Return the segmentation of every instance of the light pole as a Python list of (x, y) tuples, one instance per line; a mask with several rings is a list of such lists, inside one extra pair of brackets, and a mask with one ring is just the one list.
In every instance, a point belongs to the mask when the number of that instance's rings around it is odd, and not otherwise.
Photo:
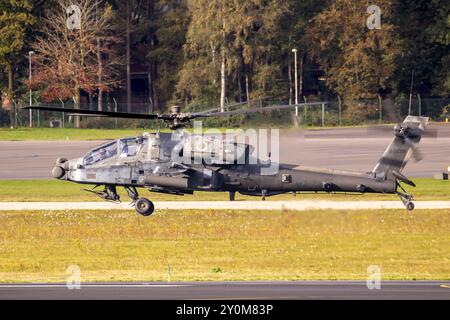
[(411, 84), (409, 100), (408, 115), (411, 115), (412, 103), (413, 83), (414, 85), (414, 70), (412, 70), (411, 80)]
[(295, 112), (297, 118), (298, 116), (298, 78), (297, 61), (297, 49), (292, 49), (293, 54), (294, 52), (295, 76), (295, 106)]
[[(32, 56), (36, 53), (33, 51), (29, 51), (29, 87), (30, 85), (29, 92), (29, 105), (31, 108), (32, 104), (32, 89), (31, 85), (32, 81)], [(32, 111), (30, 108), (29, 113), (29, 127), (32, 128)]]

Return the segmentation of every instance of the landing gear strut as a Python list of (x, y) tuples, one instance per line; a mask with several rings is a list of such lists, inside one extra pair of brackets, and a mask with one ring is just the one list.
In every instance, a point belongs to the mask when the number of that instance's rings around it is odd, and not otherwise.
[(261, 197), (262, 201), (264, 201), (266, 200), (267, 193), (267, 190), (263, 189), (261, 192), (262, 199)]
[[(103, 191), (99, 191), (84, 189), (83, 190), (90, 192), (98, 196), (104, 200), (116, 203), (120, 203), (120, 197), (117, 193), (116, 187), (113, 185), (106, 185)], [(94, 189), (98, 187), (100, 185), (97, 185)]]
[(145, 198), (139, 198), (139, 195), (135, 187), (126, 186), (125, 189), (126, 190), (129, 197), (131, 198), (132, 202), (131, 204), (135, 207), (136, 212), (142, 215), (143, 216), (149, 216), (153, 214), (154, 210), (154, 204), (149, 200)]
[(398, 185), (401, 189), (404, 192), (401, 192), (397, 191), (396, 194), (398, 195), (408, 211), (413, 211), (415, 207), (414, 203), (413, 202), (414, 197), (406, 192), (403, 187), (399, 184)]
[(133, 201), (133, 204), (137, 199), (138, 201), (139, 196), (137, 191), (135, 187), (126, 186), (125, 189), (129, 198)]

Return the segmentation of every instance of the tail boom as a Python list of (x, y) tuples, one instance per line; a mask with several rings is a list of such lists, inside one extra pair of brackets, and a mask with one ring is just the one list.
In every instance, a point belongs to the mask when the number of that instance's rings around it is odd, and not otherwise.
[(393, 140), (384, 153), (372, 171), (376, 177), (383, 176), (386, 178), (395, 178), (395, 174), (393, 172), (401, 173), (415, 151), (417, 146), (420, 142), (423, 134), (427, 126), (429, 118), (416, 116), (408, 116), (402, 124), (395, 126), (394, 131), (394, 136)]

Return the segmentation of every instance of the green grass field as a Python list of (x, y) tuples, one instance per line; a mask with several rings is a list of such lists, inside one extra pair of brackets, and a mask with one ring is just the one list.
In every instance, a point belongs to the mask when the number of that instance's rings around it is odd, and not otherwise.
[(96, 140), (115, 139), (123, 137), (134, 136), (139, 135), (148, 130), (142, 129), (72, 129), (68, 128), (64, 129), (36, 128), (26, 128), (12, 129), (0, 128), (0, 141), (14, 141), (37, 140)]
[(338, 211), (319, 211), (301, 212), (277, 211), (271, 212), (210, 210), (206, 211), (159, 211), (157, 215), (147, 218), (140, 217), (133, 212), (78, 211), (56, 212), (5, 212), (0, 215), (0, 282), (65, 282), (68, 275), (66, 271), (71, 264), (81, 267), (81, 281), (168, 281), (168, 266), (172, 269), (171, 280), (176, 281), (339, 279), (367, 279), (367, 268), (371, 265), (378, 265), (382, 272), (382, 279), (450, 279), (450, 213), (446, 211), (432, 211), (420, 210), (414, 213), (392, 210), (350, 212)]
[[(14, 129), (4, 128), (0, 128), (0, 141), (19, 141), (38, 140), (42, 141), (63, 140), (100, 140), (115, 139), (125, 137), (141, 135), (144, 132), (151, 132), (157, 129), (145, 129), (141, 128), (131, 129), (87, 129), (65, 128), (58, 129), (56, 128), (18, 128)], [(318, 129), (335, 128), (337, 127), (308, 127), (308, 129)], [(226, 128), (224, 127), (218, 128), (214, 127), (215, 130), (220, 130), (225, 133)], [(260, 127), (256, 122), (254, 126), (248, 124), (247, 128)], [(166, 127), (160, 130), (166, 132), (171, 132)], [(192, 132), (193, 128), (186, 128), (186, 130)], [(203, 130), (208, 130), (208, 127), (204, 127)], [(289, 127), (284, 130), (294, 129)], [(352, 126), (356, 128), (360, 126)], [(340, 128), (346, 128), (344, 126)]]
[[(145, 129), (141, 128), (131, 129), (86, 129), (64, 128), (59, 129), (45, 128), (20, 128), (16, 129), (0, 128), (0, 141), (46, 141), (69, 140), (101, 140), (116, 139), (120, 138), (140, 135), (145, 132), (155, 132), (157, 129)], [(160, 132), (171, 132), (168, 128), (162, 128)], [(217, 130), (225, 131), (225, 128), (217, 128)], [(187, 128), (186, 131), (192, 131), (192, 128)], [(209, 128), (204, 128), (202, 129), (206, 130)]]
[[(102, 201), (101, 199), (90, 193), (80, 190), (83, 188), (92, 188), (92, 186), (85, 186), (63, 181), (55, 180), (0, 180), (0, 202), (18, 201), (21, 202), (58, 201), (76, 202), (79, 201)], [(407, 187), (406, 189), (414, 195), (416, 200), (450, 200), (450, 181), (437, 180), (424, 178), (414, 180), (417, 184), (417, 188)], [(398, 200), (398, 197), (394, 195), (381, 195), (375, 194), (355, 195), (333, 194), (299, 194), (295, 197), (290, 194), (268, 197), (268, 200), (291, 200), (314, 199), (340, 201), (345, 200), (349, 201), (378, 200)], [(179, 196), (151, 193), (141, 188), (141, 195), (156, 201), (194, 201), (207, 200), (211, 201), (224, 200), (228, 200), (228, 194), (223, 192), (198, 192), (193, 195)], [(237, 200), (258, 200), (258, 197), (254, 197), (237, 195)], [(122, 188), (118, 188), (123, 201), (128, 201), (128, 198)]]

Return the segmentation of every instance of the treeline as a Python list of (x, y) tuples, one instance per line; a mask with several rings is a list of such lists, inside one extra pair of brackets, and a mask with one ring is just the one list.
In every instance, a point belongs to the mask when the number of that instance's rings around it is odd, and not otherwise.
[[(73, 100), (76, 104), (80, 104), (80, 95), (88, 96), (101, 110), (110, 96), (118, 96), (130, 109), (133, 102), (132, 83), (133, 70), (139, 70), (146, 83), (145, 92), (150, 111), (160, 111), (175, 103), (193, 109), (217, 106), (224, 108), (226, 103), (243, 102), (264, 97), (282, 97), (285, 101), (294, 102), (294, 56), (292, 49), (297, 49), (298, 90), (300, 98), (321, 99), (339, 96), (345, 101), (364, 99), (408, 97), (411, 90), (425, 98), (433, 96), (450, 97), (450, 2), (437, 0), (378, 0), (374, 2), (349, 0), (115, 0), (2, 0), (0, 4), (0, 88), (3, 106), (13, 99), (27, 101), (28, 88), (33, 88), (35, 101)], [(380, 28), (369, 28), (366, 21), (373, 18), (367, 9), (371, 4), (381, 8)], [(31, 57), (35, 74), (30, 84), (28, 80), (28, 60)], [(363, 116), (369, 111), (355, 104), (350, 111)], [(70, 5), (77, 5), (80, 11), (69, 9)]]

